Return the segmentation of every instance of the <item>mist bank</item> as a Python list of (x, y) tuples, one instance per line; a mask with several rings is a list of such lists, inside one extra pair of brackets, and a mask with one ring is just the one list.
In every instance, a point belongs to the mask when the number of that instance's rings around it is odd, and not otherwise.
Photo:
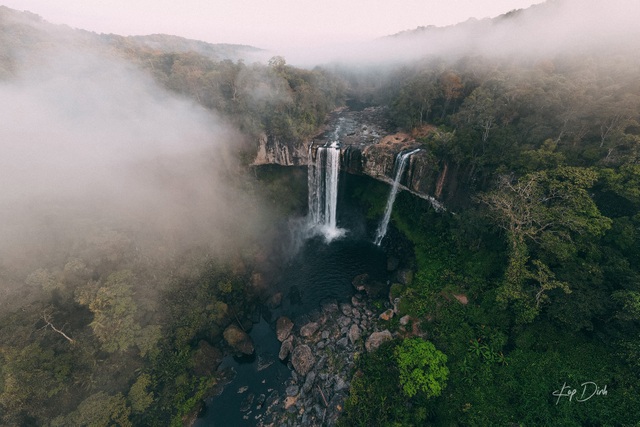
[(473, 18), (459, 24), (443, 27), (429, 26), (429, 15), (424, 16), (425, 26), (366, 42), (353, 42), (347, 39), (339, 43), (327, 44), (320, 42), (312, 48), (292, 49), (283, 48), (280, 53), (294, 65), (310, 67), (319, 64), (335, 63), (356, 68), (379, 67), (391, 66), (423, 59), (437, 57), (447, 60), (456, 60), (466, 56), (480, 56), (492, 58), (508, 58), (512, 60), (536, 60), (557, 55), (581, 53), (602, 54), (612, 51), (636, 51), (640, 43), (640, 31), (634, 18), (640, 14), (640, 4), (623, 0), (616, 0), (604, 3), (596, 0), (551, 0), (525, 9), (514, 10), (494, 18), (477, 19)]

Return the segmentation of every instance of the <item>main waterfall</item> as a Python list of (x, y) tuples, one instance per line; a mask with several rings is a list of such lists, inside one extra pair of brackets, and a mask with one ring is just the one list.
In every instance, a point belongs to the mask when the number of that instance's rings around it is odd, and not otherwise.
[(401, 178), (408, 162), (409, 157), (421, 149), (416, 149), (403, 154), (399, 154), (396, 158), (394, 167), (396, 171), (391, 191), (388, 198), (383, 218), (378, 227), (374, 243), (379, 246), (382, 240), (386, 234), (393, 206), (397, 193)]
[(309, 221), (313, 231), (323, 234), (327, 242), (343, 235), (345, 231), (337, 227), (338, 184), (340, 163), (340, 145), (335, 141), (322, 147), (317, 147), (316, 152), (315, 163), (313, 159), (312, 145), (309, 149), (308, 174), (308, 197)]

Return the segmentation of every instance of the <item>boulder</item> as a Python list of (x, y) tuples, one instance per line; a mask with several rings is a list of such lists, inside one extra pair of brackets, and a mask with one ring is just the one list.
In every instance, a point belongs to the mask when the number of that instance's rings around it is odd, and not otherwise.
[(394, 316), (394, 310), (392, 309), (387, 309), (385, 312), (381, 313), (379, 317), (381, 320), (388, 321)]
[(365, 285), (369, 280), (369, 275), (365, 273), (366, 274), (361, 274), (357, 276), (352, 280), (352, 284), (354, 288), (358, 291), (364, 291), (365, 289)]
[(310, 371), (312, 372), (309, 372), (303, 385), (302, 390), (305, 393), (309, 393), (311, 390), (316, 377), (316, 373), (314, 371)]
[(309, 346), (304, 344), (296, 346), (292, 353), (291, 360), (293, 366), (296, 372), (302, 376), (305, 376), (311, 369), (315, 363), (315, 358)]
[(339, 308), (337, 303), (332, 301), (327, 303), (322, 304), (322, 312), (326, 314), (332, 315), (332, 314), (337, 312)]
[(234, 324), (232, 324), (225, 329), (223, 336), (228, 345), (236, 351), (244, 354), (249, 355), (253, 354), (254, 350), (254, 346), (252, 341), (249, 335)]
[(353, 324), (350, 328), (347, 334), (349, 341), (353, 344), (360, 339), (361, 335), (361, 333), (360, 329), (357, 325)]
[(278, 340), (281, 342), (288, 338), (294, 326), (292, 321), (288, 317), (282, 316), (277, 319), (276, 324), (276, 332)]
[(343, 303), (341, 304), (340, 305), (340, 310), (344, 316), (351, 316), (353, 313), (352, 307), (349, 304)]
[(401, 317), (399, 321), (400, 325), (407, 326), (411, 319), (410, 315), (406, 315), (402, 317)]
[(280, 291), (270, 297), (267, 301), (266, 304), (269, 309), (275, 309), (281, 306), (283, 295)]
[(282, 342), (279, 352), (279, 359), (283, 361), (286, 359), (291, 352), (293, 348), (293, 337), (291, 334), (287, 339)]
[(300, 336), (305, 337), (311, 337), (319, 328), (319, 324), (315, 322), (310, 322), (301, 327), (300, 332)]
[(297, 396), (299, 393), (299, 389), (300, 389), (298, 385), (291, 385), (286, 388), (285, 392), (287, 396)]
[(389, 341), (393, 339), (391, 332), (388, 330), (384, 330), (384, 331), (372, 333), (367, 339), (365, 343), (365, 347), (368, 352), (371, 352), (377, 349), (383, 342)]

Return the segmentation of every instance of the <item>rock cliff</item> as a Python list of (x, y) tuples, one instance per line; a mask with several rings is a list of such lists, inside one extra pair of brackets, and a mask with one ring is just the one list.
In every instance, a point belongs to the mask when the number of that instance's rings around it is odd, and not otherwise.
[(410, 157), (408, 166), (400, 182), (400, 188), (411, 192), (417, 196), (430, 200), (436, 208), (442, 208), (441, 201), (449, 199), (451, 191), (456, 189), (449, 184), (451, 174), (447, 164), (439, 161), (435, 156), (409, 135), (404, 133), (391, 134), (384, 129), (388, 129), (385, 107), (370, 107), (359, 111), (344, 109), (337, 110), (330, 117), (326, 125), (316, 137), (306, 141), (281, 141), (263, 134), (259, 140), (253, 165), (275, 164), (285, 166), (302, 166), (308, 163), (309, 152), (322, 145), (336, 141), (341, 144), (341, 169), (351, 174), (364, 175), (388, 183), (393, 183), (395, 160), (398, 154), (407, 150), (418, 148), (423, 148)]

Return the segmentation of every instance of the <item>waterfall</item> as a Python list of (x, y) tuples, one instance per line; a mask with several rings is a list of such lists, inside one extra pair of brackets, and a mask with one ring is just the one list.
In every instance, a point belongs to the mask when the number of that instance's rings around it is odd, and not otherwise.
[(309, 149), (308, 174), (308, 197), (309, 223), (314, 232), (323, 234), (327, 242), (343, 235), (345, 231), (337, 227), (337, 215), (338, 185), (340, 161), (340, 146), (335, 140), (332, 144), (316, 148), (315, 163), (312, 156), (312, 144)]
[(374, 243), (379, 246), (382, 240), (386, 234), (393, 206), (398, 190), (399, 184), (408, 161), (409, 157), (421, 149), (416, 149), (403, 154), (399, 154), (396, 158), (394, 167), (395, 171), (395, 175), (393, 184), (387, 202), (383, 218), (378, 227)]

